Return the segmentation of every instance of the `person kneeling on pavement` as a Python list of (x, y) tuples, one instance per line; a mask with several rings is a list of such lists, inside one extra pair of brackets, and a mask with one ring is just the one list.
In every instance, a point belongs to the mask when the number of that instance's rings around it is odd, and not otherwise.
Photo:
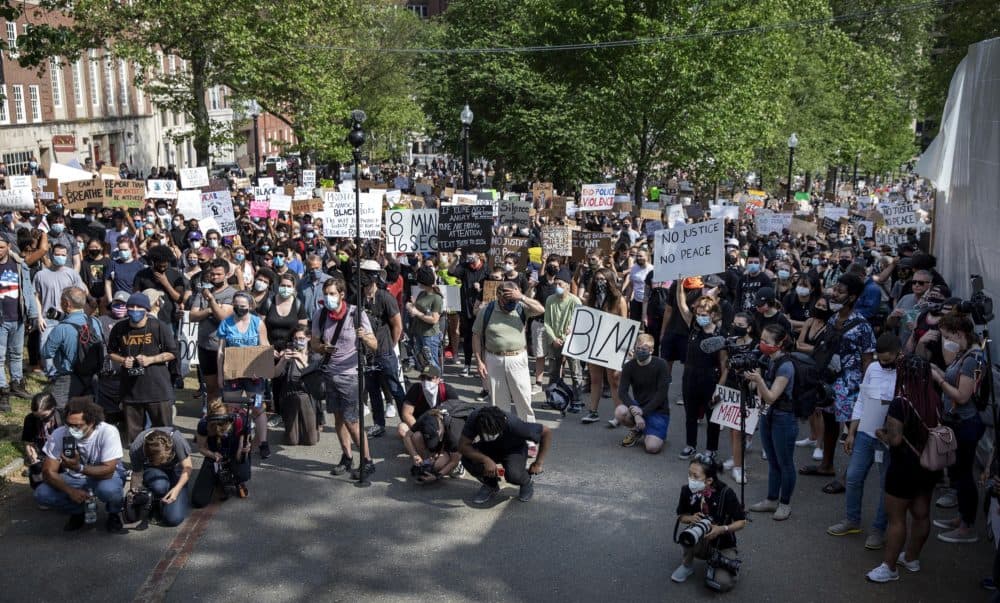
[(88, 400), (74, 399), (67, 404), (65, 411), (65, 425), (56, 429), (44, 447), (43, 482), (34, 492), (35, 501), (41, 506), (69, 514), (70, 518), (64, 529), (68, 531), (79, 530), (92, 517), (86, 517), (88, 501), (92, 496), (105, 503), (107, 514), (106, 528), (111, 533), (124, 533), (121, 513), (123, 504), (124, 470), (121, 461), (123, 454), (120, 436), (117, 429), (103, 421), (103, 412), (100, 406)]
[(671, 380), (666, 361), (661, 358), (653, 357), (654, 339), (651, 335), (643, 334), (637, 338), (634, 358), (625, 363), (622, 370), (619, 386), (619, 398), (627, 403), (616, 407), (615, 415), (619, 423), (632, 428), (622, 442), (622, 446), (631, 447), (643, 441), (646, 452), (653, 454), (659, 453), (665, 442), (670, 419), (668, 399), (668, 391)]
[[(718, 466), (696, 458), (689, 465), (688, 482), (681, 490), (677, 509), (678, 523), (675, 527), (675, 541), (683, 547), (683, 560), (671, 576), (672, 581), (678, 583), (686, 581), (694, 572), (694, 558), (705, 559), (708, 563), (705, 582), (710, 589), (720, 592), (727, 592), (733, 588), (737, 580), (740, 563), (734, 533), (744, 528), (746, 524), (745, 514), (734, 490), (718, 479)], [(684, 530), (677, 531), (683, 524)]]
[[(161, 525), (173, 527), (183, 522), (190, 512), (190, 501), (187, 485), (193, 468), (190, 446), (181, 433), (170, 427), (154, 427), (141, 432), (130, 445), (130, 460), (132, 465), (131, 492), (131, 506), (125, 511), (128, 518), (139, 522), (139, 529), (144, 529), (149, 512), (158, 501)], [(128, 517), (131, 512), (136, 517)]]
[[(526, 503), (533, 497), (533, 476), (542, 473), (545, 457), (551, 442), (551, 432), (549, 428), (536, 423), (528, 423), (495, 407), (487, 407), (476, 411), (470, 415), (462, 432), (459, 448), (463, 464), (468, 472), (483, 484), (473, 500), (476, 505), (484, 505), (494, 500), (500, 493), (499, 477), (504, 477), (509, 483), (520, 486), (518, 499)], [(536, 460), (526, 469), (529, 441), (539, 444)], [(499, 471), (498, 464), (504, 469)]]
[(218, 399), (210, 404), (207, 416), (200, 420), (197, 427), (196, 443), (204, 459), (192, 492), (192, 505), (196, 508), (207, 506), (211, 501), (216, 486), (222, 486), (224, 501), (233, 493), (244, 499), (249, 495), (246, 483), (251, 478), (250, 459), (250, 450), (251, 444), (250, 429), (244, 413), (231, 414), (225, 404)]
[(43, 468), (45, 456), (43, 449), (56, 429), (63, 424), (61, 413), (57, 411), (57, 403), (55, 397), (50, 393), (45, 392), (34, 395), (31, 402), (31, 412), (24, 417), (21, 440), (24, 450), (24, 462), (28, 469), (29, 484), (32, 489), (36, 489), (44, 481)]
[[(420, 369), (419, 383), (412, 384), (407, 391), (400, 409), (400, 421), (397, 431), (399, 437), (403, 439), (405, 447), (408, 435), (415, 424), (425, 413), (448, 401), (455, 401), (459, 398), (457, 392), (441, 378), (440, 370), (431, 364)], [(413, 453), (407, 448), (407, 452)]]
[(453, 412), (444, 407), (437, 407), (423, 414), (416, 422), (404, 441), (413, 461), (411, 475), (420, 483), (426, 484), (437, 481), (450, 473), (454, 478), (461, 475), (452, 472), (460, 468), (461, 458), (459, 451), (461, 435), (466, 423), (466, 419), (471, 413), (471, 405), (452, 405)]

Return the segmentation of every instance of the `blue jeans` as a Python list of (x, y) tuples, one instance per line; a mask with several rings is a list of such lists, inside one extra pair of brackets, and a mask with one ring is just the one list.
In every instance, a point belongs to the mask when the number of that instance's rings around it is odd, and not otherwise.
[(767, 500), (778, 500), (783, 504), (788, 504), (796, 482), (796, 469), (794, 463), (795, 440), (798, 434), (798, 423), (793, 413), (787, 412), (773, 408), (766, 414), (761, 416), (759, 424), (762, 443), (769, 465)]
[(846, 518), (850, 521), (860, 525), (862, 517), (862, 506), (864, 490), (864, 484), (877, 452), (882, 451), (882, 461), (879, 465), (880, 479), (879, 501), (873, 526), (874, 529), (884, 532), (887, 526), (887, 518), (884, 506), (884, 499), (885, 477), (888, 469), (889, 457), (887, 447), (880, 441), (859, 430), (856, 435), (852, 452), (846, 474)]
[[(184, 487), (179, 493), (175, 501), (169, 504), (161, 504), (161, 515), (164, 525), (172, 527), (179, 525), (189, 515), (191, 508), (188, 488)], [(179, 478), (176, 474), (172, 476), (159, 468), (148, 468), (143, 473), (143, 484), (152, 494), (155, 500), (161, 500), (171, 488), (175, 486)]]
[(428, 362), (436, 368), (441, 369), (440, 357), (441, 351), (441, 334), (424, 336), (416, 335), (412, 336), (413, 344), (413, 352), (417, 362), (417, 366), (419, 371), (422, 362)]
[(985, 431), (985, 425), (978, 414), (952, 425), (958, 445), (956, 461), (948, 470), (949, 477), (956, 491), (959, 505), (959, 514), (964, 526), (974, 526), (979, 505), (978, 492), (974, 470), (976, 449)]
[[(123, 506), (124, 470), (123, 464), (119, 463), (115, 471), (109, 479), (97, 479), (89, 477), (74, 477), (65, 472), (58, 477), (71, 487), (84, 490), (88, 489), (92, 490), (99, 500), (105, 503), (108, 515), (121, 512)], [(50, 508), (65, 514), (84, 514), (84, 504), (74, 503), (68, 495), (46, 483), (41, 483), (34, 492), (34, 498), (37, 504)]]
[(0, 324), (0, 388), (7, 387), (8, 383), (4, 367), (9, 354), (9, 365), (11, 381), (23, 381), (23, 375), (24, 322), (4, 321)]

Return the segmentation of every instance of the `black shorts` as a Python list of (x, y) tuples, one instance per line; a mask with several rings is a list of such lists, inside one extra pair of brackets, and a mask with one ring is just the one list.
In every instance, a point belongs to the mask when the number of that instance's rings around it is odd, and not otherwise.
[(218, 351), (206, 349), (199, 346), (198, 349), (198, 359), (200, 368), (203, 376), (212, 376), (218, 374)]
[(667, 361), (679, 361), (683, 363), (686, 358), (687, 350), (688, 337), (687, 333), (673, 333), (667, 332), (661, 341), (660, 348), (660, 357)]
[(941, 477), (941, 472), (934, 472), (926, 470), (915, 461), (908, 458), (900, 461), (898, 456), (891, 460), (886, 474), (885, 493), (900, 499), (911, 500), (921, 496), (930, 496)]

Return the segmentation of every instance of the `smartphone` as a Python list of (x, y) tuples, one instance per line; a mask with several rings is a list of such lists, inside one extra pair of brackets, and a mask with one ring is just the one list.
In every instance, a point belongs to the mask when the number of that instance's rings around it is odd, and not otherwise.
[(68, 458), (73, 458), (77, 453), (77, 442), (74, 437), (67, 435), (63, 437), (62, 448), (62, 455)]

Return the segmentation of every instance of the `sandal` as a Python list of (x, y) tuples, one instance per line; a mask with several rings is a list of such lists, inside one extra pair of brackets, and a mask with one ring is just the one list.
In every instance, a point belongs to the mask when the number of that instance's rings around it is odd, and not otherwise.
[(835, 479), (824, 486), (822, 489), (823, 492), (829, 494), (839, 494), (845, 492), (846, 490), (845, 486), (838, 480)]
[(835, 476), (836, 472), (832, 470), (828, 471), (821, 471), (818, 465), (808, 465), (799, 469), (798, 474), (808, 476)]

